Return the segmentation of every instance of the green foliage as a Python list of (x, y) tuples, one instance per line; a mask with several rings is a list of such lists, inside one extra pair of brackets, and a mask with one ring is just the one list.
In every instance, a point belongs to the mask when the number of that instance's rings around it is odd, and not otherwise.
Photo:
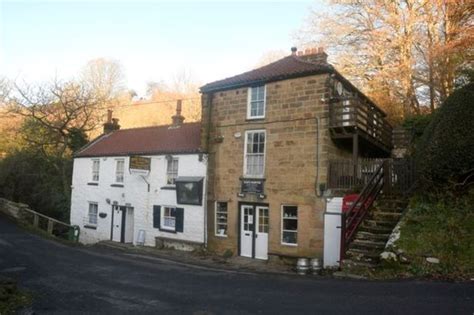
[(77, 151), (88, 143), (88, 137), (84, 130), (83, 130), (76, 128), (71, 128), (69, 131), (68, 142), (68, 146), (72, 153)]
[(429, 125), (433, 118), (434, 114), (424, 114), (422, 115), (414, 115), (406, 118), (402, 124), (403, 127), (408, 128), (413, 130), (415, 138), (415, 140), (420, 138), (423, 134), (427, 126)]
[[(405, 255), (409, 258), (410, 264), (403, 269), (410, 274), (416, 276), (458, 279), (474, 277), (474, 228), (474, 189), (468, 194), (461, 198), (435, 198), (419, 197), (414, 199), (401, 230), (401, 235), (396, 245), (405, 251)], [(426, 262), (426, 257), (437, 257), (440, 261), (439, 265)]]
[(474, 133), (472, 129), (474, 118), (473, 102), (474, 100), (474, 84), (470, 84), (458, 90), (457, 90), (446, 100), (433, 117), (432, 121), (426, 128), (424, 133), (419, 142), (416, 153), (417, 168), (419, 172), (421, 187), (427, 190), (433, 188), (446, 188), (447, 183), (453, 181), (457, 181), (459, 177), (474, 169)]
[(60, 161), (56, 161), (52, 158), (47, 159), (42, 155), (30, 150), (20, 150), (12, 153), (0, 161), (0, 196), (7, 199), (28, 204), (32, 209), (45, 214), (65, 221), (69, 215), (69, 193), (64, 191), (61, 171), (56, 168), (57, 162), (64, 163), (68, 178), (71, 178), (72, 162), (68, 159), (64, 159)]

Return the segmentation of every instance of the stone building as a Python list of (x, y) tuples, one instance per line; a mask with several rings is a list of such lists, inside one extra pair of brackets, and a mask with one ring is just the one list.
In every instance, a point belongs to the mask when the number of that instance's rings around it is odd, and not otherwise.
[(389, 155), (390, 145), (386, 132), (390, 127), (386, 122), (382, 111), (329, 64), (325, 52), (320, 49), (312, 49), (300, 53), (293, 47), (291, 55), (263, 67), (202, 86), (202, 149), (208, 153), (208, 182), (207, 201), (208, 223), (208, 248), (219, 253), (228, 252), (238, 255), (260, 259), (268, 259), (274, 257), (321, 257), (323, 252), (323, 215), (326, 203), (326, 197), (337, 194), (337, 185), (331, 185), (331, 181), (338, 182), (342, 176), (328, 177), (331, 161), (340, 160), (356, 164), (361, 157), (380, 157)]

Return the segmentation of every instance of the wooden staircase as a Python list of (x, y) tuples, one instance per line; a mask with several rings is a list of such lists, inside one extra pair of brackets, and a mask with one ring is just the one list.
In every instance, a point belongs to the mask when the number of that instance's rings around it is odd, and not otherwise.
[(393, 230), (401, 218), (407, 205), (406, 199), (401, 197), (380, 195), (368, 212), (367, 215), (360, 225), (353, 239), (347, 249), (345, 257), (343, 261), (343, 266), (348, 267), (356, 266), (371, 267), (376, 267), (380, 259), (380, 255), (384, 250), (387, 242)]

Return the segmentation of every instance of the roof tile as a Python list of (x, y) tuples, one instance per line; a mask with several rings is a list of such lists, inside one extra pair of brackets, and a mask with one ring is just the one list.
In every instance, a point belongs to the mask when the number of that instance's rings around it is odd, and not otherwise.
[(145, 155), (164, 154), (191, 153), (195, 153), (200, 152), (200, 133), (201, 123), (186, 123), (175, 129), (171, 125), (118, 130), (101, 136), (75, 154), (75, 157), (119, 156), (139, 154)]

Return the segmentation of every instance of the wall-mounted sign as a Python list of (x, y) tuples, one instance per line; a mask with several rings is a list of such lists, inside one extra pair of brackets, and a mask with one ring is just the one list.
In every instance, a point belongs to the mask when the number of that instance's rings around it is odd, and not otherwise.
[(246, 193), (263, 194), (264, 192), (264, 179), (246, 179), (242, 178), (241, 181), (241, 193)]
[(151, 158), (144, 157), (140, 156), (131, 156), (130, 159), (130, 164), (129, 168), (135, 170), (137, 170), (150, 171), (151, 163)]

